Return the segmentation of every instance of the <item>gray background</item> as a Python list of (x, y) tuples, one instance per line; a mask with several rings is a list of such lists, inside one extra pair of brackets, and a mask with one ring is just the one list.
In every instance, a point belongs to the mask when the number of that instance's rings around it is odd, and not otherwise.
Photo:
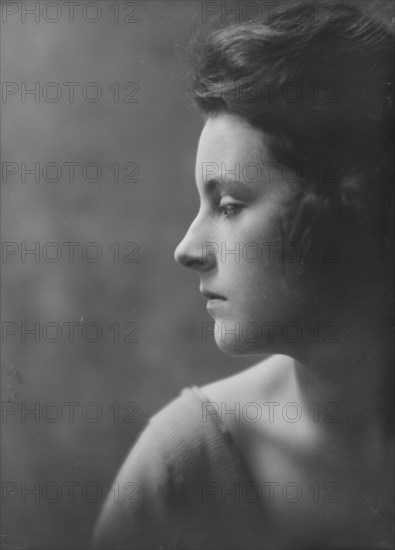
[[(19, 173), (2, 179), (2, 243), (15, 243), (17, 254), (2, 257), (2, 329), (17, 327), (16, 335), (3, 336), (1, 369), (2, 385), (2, 483), (14, 483), (18, 493), (3, 496), (2, 544), (4, 549), (86, 548), (96, 516), (118, 467), (148, 418), (187, 385), (198, 385), (236, 372), (254, 362), (254, 358), (228, 358), (217, 349), (213, 340), (201, 341), (202, 323), (213, 321), (205, 309), (205, 301), (198, 291), (198, 275), (176, 265), (172, 253), (197, 211), (198, 197), (194, 187), (195, 149), (203, 121), (185, 92), (187, 68), (185, 49), (192, 34), (202, 25), (203, 1), (145, 1), (138, 3), (137, 23), (122, 22), (133, 11), (133, 3), (104, 1), (91, 3), (81, 0), (75, 8), (74, 21), (69, 23), (68, 7), (58, 0), (62, 17), (52, 24), (44, 18), (56, 19), (56, 8), (40, 1), (38, 21), (32, 15), (22, 16), (23, 6), (32, 9), (36, 2), (12, 2), (1, 25), (2, 82), (15, 82), (19, 92), (1, 99), (2, 162), (14, 162)], [(79, 162), (73, 183), (69, 182), (65, 165), (59, 182), (47, 181), (41, 173), (37, 184), (32, 176), (21, 182), (22, 162), (30, 168), (38, 161), (41, 170), (47, 162)], [(134, 322), (139, 326), (138, 343), (115, 342), (110, 326), (115, 322)], [(109, 166), (116, 162), (122, 166), (129, 161), (139, 164), (138, 183), (116, 183)], [(59, 342), (51, 342), (54, 332), (22, 340), (21, 323), (42, 328), (50, 321), (63, 328)], [(84, 180), (80, 166), (90, 162), (99, 163), (104, 173), (97, 183)], [(82, 87), (92, 81), (102, 89), (102, 98), (94, 103), (83, 100)], [(88, 262), (80, 252), (87, 242), (94, 242), (103, 252), (100, 261)], [(41, 92), (37, 102), (30, 94), (23, 103), (20, 91), (24, 81), (29, 89), (38, 81)], [(138, 263), (125, 263), (127, 241), (139, 244)], [(126, 82), (138, 83), (137, 103), (124, 103)], [(81, 333), (84, 323), (97, 323), (103, 331), (97, 342), (87, 342), (95, 333)], [(368, 7), (389, 19), (391, 3), (369, 2)], [(37, 263), (31, 254), (22, 262), (21, 247), (32, 248), (37, 241), (40, 254)], [(49, 81), (59, 83), (63, 95), (58, 101), (50, 102), (56, 88), (43, 88)], [(31, 489), (38, 483), (38, 503), (30, 494), (23, 503), (22, 484)], [(56, 250), (44, 246), (51, 241), (59, 244), (63, 256), (56, 262), (49, 261)], [(68, 88), (61, 83), (77, 81), (74, 104), (68, 100)], [(139, 411), (127, 422), (125, 403), (136, 402)], [(62, 242), (78, 242), (74, 261), (68, 261), (68, 249)], [(79, 322), (73, 343), (63, 323)], [(84, 494), (90, 482), (103, 491), (103, 497), (94, 503), (94, 488)], [(67, 402), (77, 402), (74, 422), (69, 421)], [(121, 94), (117, 104), (109, 86), (119, 81)], [(117, 241), (120, 247), (120, 261), (116, 263), (110, 246)], [(64, 484), (76, 483), (73, 503)], [(24, 408), (35, 408), (39, 416), (23, 415)], [(99, 21), (90, 23), (97, 13), (97, 3), (103, 10)], [(48, 502), (57, 497), (55, 483), (63, 489), (58, 502)], [(118, 402), (121, 416), (117, 422), (113, 405)], [(129, 332), (121, 328), (121, 341)], [(120, 23), (113, 21), (118, 8)]]

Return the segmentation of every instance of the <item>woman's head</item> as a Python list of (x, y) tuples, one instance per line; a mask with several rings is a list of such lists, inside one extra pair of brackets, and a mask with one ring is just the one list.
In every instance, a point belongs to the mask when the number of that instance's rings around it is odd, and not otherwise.
[[(276, 311), (286, 298), (288, 312), (310, 298), (312, 308), (342, 300), (352, 285), (369, 284), (386, 279), (392, 186), (392, 101), (392, 37), (384, 25), (365, 16), (355, 7), (337, 5), (336, 9), (322, 10), (318, 19), (312, 4), (302, 2), (302, 9), (296, 7), (260, 23), (242, 23), (214, 31), (198, 44), (194, 88), (196, 102), (207, 116), (197, 158), (197, 184), (217, 171), (215, 179), (229, 177), (226, 172), (239, 165), (242, 174), (235, 174), (243, 184), (259, 182), (272, 190), (264, 213), (271, 218), (270, 234), (255, 235), (255, 242), (271, 239), (289, 248), (285, 258), (281, 253), (276, 264), (266, 261), (266, 269), (275, 274), (277, 290), (282, 296)], [(244, 299), (250, 282), (246, 279), (238, 295)], [(231, 229), (221, 237), (232, 248)], [(252, 147), (249, 153), (242, 145), (241, 137)], [(214, 241), (213, 234), (206, 233), (205, 241)], [(210, 257), (212, 263), (217, 256), (213, 246)], [(252, 262), (240, 256), (240, 261), (252, 266)]]

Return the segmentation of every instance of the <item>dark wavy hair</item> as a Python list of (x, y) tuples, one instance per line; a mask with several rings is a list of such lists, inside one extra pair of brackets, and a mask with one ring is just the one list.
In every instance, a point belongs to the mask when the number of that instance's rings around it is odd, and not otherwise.
[[(304, 256), (300, 272), (308, 273), (309, 251), (314, 242), (340, 242), (344, 258), (353, 259), (342, 266), (341, 276), (345, 278), (344, 266), (350, 268), (350, 278), (354, 277), (356, 269), (368, 269), (371, 282), (387, 278), (392, 248), (390, 239), (393, 216), (393, 38), (390, 28), (383, 22), (368, 15), (355, 4), (331, 3), (328, 10), (322, 3), (319, 18), (313, 3), (301, 2), (257, 22), (243, 22), (213, 29), (199, 35), (193, 44), (194, 75), (192, 85), (193, 97), (199, 108), (209, 117), (224, 112), (237, 115), (270, 136), (270, 153), (279, 163), (297, 165), (300, 176), (296, 196), (283, 223), (282, 230), (287, 239), (301, 244)], [(327, 277), (315, 269), (313, 277)]]

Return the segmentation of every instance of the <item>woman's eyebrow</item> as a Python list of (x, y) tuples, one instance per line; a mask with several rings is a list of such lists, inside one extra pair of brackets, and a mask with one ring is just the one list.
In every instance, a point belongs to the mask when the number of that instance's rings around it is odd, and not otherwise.
[(228, 190), (235, 191), (252, 191), (251, 186), (249, 186), (247, 182), (240, 180), (236, 180), (230, 176), (225, 178), (218, 179), (212, 178), (206, 182), (203, 182), (203, 189), (207, 194), (211, 194), (219, 188), (224, 188)]

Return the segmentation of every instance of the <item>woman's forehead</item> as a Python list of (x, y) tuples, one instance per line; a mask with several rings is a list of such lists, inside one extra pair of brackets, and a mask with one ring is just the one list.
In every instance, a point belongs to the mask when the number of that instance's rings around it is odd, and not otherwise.
[(267, 144), (267, 139), (262, 131), (252, 126), (236, 115), (225, 113), (221, 113), (208, 119), (202, 131), (199, 141), (196, 159), (196, 171), (200, 173), (204, 162), (228, 163), (230, 168), (232, 163), (239, 163), (262, 162), (270, 160), (270, 157)]

